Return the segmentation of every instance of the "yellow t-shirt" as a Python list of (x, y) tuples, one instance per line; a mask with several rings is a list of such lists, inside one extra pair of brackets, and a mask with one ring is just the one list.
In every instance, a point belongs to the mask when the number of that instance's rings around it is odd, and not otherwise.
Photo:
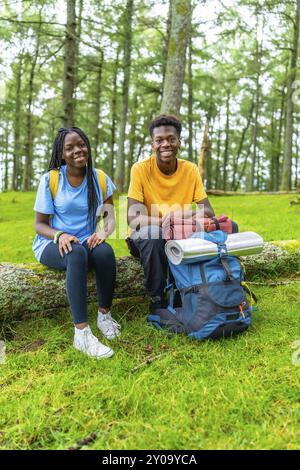
[(144, 160), (136, 163), (132, 166), (130, 184), (128, 192), (128, 197), (136, 200), (142, 203), (147, 207), (148, 215), (157, 216), (162, 216), (177, 209), (184, 209), (184, 205), (190, 205), (194, 202), (198, 203), (207, 197), (199, 171), (196, 165), (188, 161), (181, 159), (177, 159), (177, 170), (171, 175), (166, 175), (160, 171), (158, 167), (155, 154)]

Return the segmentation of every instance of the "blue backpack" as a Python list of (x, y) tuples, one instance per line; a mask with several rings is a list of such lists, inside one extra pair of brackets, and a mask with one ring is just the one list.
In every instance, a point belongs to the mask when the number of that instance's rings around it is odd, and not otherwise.
[[(246, 297), (246, 287), (244, 281), (244, 273), (239, 259), (228, 255), (225, 243), (227, 237), (226, 233), (219, 230), (214, 232), (205, 233), (204, 238), (218, 245), (218, 256), (206, 261), (175, 265), (169, 261), (169, 268), (174, 278), (176, 286), (180, 294), (182, 306), (174, 309), (174, 285), (168, 278), (166, 289), (170, 291), (170, 300), (167, 308), (157, 309), (147, 317), (147, 321), (159, 329), (165, 328), (174, 333), (184, 333), (193, 338), (200, 340), (207, 338), (217, 339), (223, 337), (228, 337), (245, 331), (251, 323), (251, 315), (252, 309)], [(257, 299), (251, 293), (251, 299)]]

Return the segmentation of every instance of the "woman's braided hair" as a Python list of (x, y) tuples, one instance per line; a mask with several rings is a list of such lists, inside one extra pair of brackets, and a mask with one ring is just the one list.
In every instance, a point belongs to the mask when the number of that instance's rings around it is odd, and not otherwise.
[(86, 145), (88, 150), (88, 160), (86, 170), (87, 177), (88, 195), (88, 222), (90, 225), (91, 231), (94, 231), (96, 227), (96, 212), (99, 205), (99, 200), (95, 188), (95, 184), (97, 184), (95, 180), (95, 176), (93, 170), (93, 166), (91, 152), (91, 148), (89, 140), (87, 136), (80, 128), (76, 127), (72, 127), (68, 128), (60, 128), (56, 136), (53, 144), (52, 151), (51, 159), (49, 164), (48, 171), (55, 169), (59, 169), (61, 166), (67, 164), (63, 158), (63, 151), (65, 138), (67, 134), (76, 132), (82, 139)]

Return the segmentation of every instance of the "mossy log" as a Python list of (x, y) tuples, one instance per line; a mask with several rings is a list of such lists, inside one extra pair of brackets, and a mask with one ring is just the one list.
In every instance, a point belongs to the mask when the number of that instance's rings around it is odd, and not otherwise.
[[(0, 325), (6, 325), (14, 320), (23, 319), (29, 317), (48, 315), (60, 308), (68, 306), (65, 288), (65, 272), (48, 269), (39, 264), (15, 264), (1, 263), (0, 268)], [(300, 273), (300, 241), (287, 241), (283, 242), (266, 243), (262, 253), (258, 255), (241, 258), (245, 267), (248, 280), (265, 280), (270, 279), (275, 280), (280, 277), (294, 276)], [(115, 293), (115, 298), (124, 298), (145, 295), (142, 269), (139, 261), (131, 257), (117, 258), (117, 279)], [(96, 292), (94, 274), (90, 273), (88, 279), (88, 298), (90, 302), (96, 302)]]

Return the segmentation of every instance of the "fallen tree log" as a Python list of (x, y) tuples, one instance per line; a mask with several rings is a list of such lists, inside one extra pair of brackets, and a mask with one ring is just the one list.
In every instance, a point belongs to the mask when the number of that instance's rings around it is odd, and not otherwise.
[[(65, 272), (48, 269), (37, 263), (33, 264), (15, 264), (1, 263), (0, 268), (0, 325), (7, 325), (13, 321), (30, 317), (50, 315), (52, 311), (68, 306), (65, 288)], [(283, 242), (265, 243), (262, 254), (241, 258), (244, 263), (248, 280), (264, 280), (300, 274), (300, 241), (287, 241)], [(117, 279), (115, 293), (115, 298), (124, 298), (145, 295), (142, 269), (139, 261), (131, 257), (117, 258)], [(94, 274), (90, 273), (88, 279), (88, 298), (90, 302), (96, 302), (96, 292)]]
[(235, 191), (226, 191), (218, 189), (209, 189), (205, 192), (210, 195), (221, 196), (247, 196), (252, 195), (256, 196), (265, 195), (295, 195), (299, 194), (299, 190), (289, 191), (278, 191), (274, 192), (264, 191), (254, 191), (250, 192), (242, 191), (241, 192)]

